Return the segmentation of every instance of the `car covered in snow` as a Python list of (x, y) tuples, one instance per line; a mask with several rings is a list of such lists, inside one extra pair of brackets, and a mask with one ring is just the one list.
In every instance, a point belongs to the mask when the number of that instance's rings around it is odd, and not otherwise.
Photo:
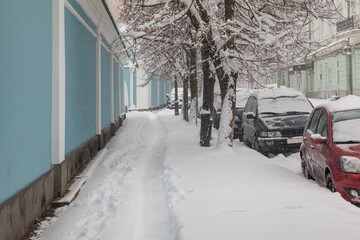
[(337, 191), (347, 200), (353, 203), (360, 204), (360, 97), (350, 95), (335, 101), (329, 101), (318, 106), (313, 110), (303, 135), (303, 141), (300, 152), (302, 172), (307, 179), (313, 178), (322, 186), (326, 187), (332, 191)]
[(244, 144), (249, 146), (266, 155), (282, 153), (290, 153), (299, 151), (302, 140), (302, 136), (304, 128), (313, 107), (309, 100), (300, 92), (290, 88), (276, 88), (274, 89), (265, 89), (252, 93), (247, 101), (242, 118), (242, 131)]
[(214, 128), (219, 129), (220, 123), (222, 106), (221, 95), (219, 92), (215, 92), (214, 94), (213, 103), (213, 111), (212, 115), (213, 119), (213, 124)]
[(242, 124), (243, 120), (242, 117), (245, 107), (247, 101), (249, 97), (252, 90), (237, 90), (236, 95), (236, 106), (234, 114), (235, 119), (234, 124), (234, 139), (238, 139), (241, 141), (243, 141), (242, 136), (243, 136), (242, 131)]
[[(234, 115), (235, 120), (234, 123), (234, 139), (240, 138), (240, 141), (242, 141), (241, 136), (242, 136), (241, 132), (242, 126), (242, 116), (245, 106), (246, 102), (249, 97), (252, 90), (240, 88), (241, 89), (237, 89), (236, 94), (236, 101)], [(220, 124), (221, 114), (221, 97), (220, 93), (215, 93), (214, 96), (214, 103), (213, 120), (214, 128), (218, 129)]]

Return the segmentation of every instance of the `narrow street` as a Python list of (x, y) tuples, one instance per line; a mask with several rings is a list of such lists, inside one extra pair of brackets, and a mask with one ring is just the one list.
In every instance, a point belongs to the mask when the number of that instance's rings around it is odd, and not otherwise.
[(87, 171), (88, 180), (79, 195), (76, 201), (68, 207), (61, 209), (60, 217), (50, 220), (54, 222), (40, 239), (72, 240), (83, 239), (108, 239), (141, 240), (145, 239), (164, 240), (177, 239), (178, 230), (170, 209), (163, 179), (164, 167), (165, 143), (168, 131), (157, 114), (149, 113), (137, 113), (130, 116), (118, 133), (107, 146), (100, 159), (97, 159)]
[(212, 147), (204, 148), (199, 146), (199, 127), (190, 125), (177, 116), (170, 109), (152, 112), (129, 112), (125, 123), (106, 147), (81, 175), (87, 176), (87, 180), (76, 200), (67, 207), (59, 208), (54, 217), (43, 222), (32, 239), (51, 240), (215, 240), (223, 239), (228, 240), (246, 239), (251, 240), (269, 239), (286, 240), (296, 240), (311, 239), (321, 240), (360, 239), (360, 209), (346, 201), (337, 193), (331, 193), (328, 189), (320, 187), (315, 181), (305, 179), (301, 174), (299, 153), (295, 153), (287, 157), (280, 155), (270, 159), (236, 141), (233, 149), (215, 146), (217, 131), (213, 132)]

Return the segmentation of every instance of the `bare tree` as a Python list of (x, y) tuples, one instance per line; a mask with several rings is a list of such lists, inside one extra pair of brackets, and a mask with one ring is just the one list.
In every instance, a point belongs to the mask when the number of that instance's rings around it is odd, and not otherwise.
[(201, 146), (209, 146), (211, 134), (211, 116), (213, 97), (214, 80), (219, 81), (222, 100), (222, 112), (218, 140), (218, 144), (226, 144), (232, 147), (233, 113), (235, 107), (236, 85), (238, 77), (243, 81), (252, 80), (260, 84), (259, 78), (268, 75), (278, 64), (294, 62), (298, 58), (305, 56), (314, 44), (309, 38), (308, 25), (313, 19), (319, 18), (331, 20), (338, 16), (333, 0), (289, 0), (285, 1), (271, 0), (156, 0), (149, 1), (141, 0), (124, 0), (122, 7), (126, 13), (122, 16), (127, 28), (127, 35), (137, 39), (140, 46), (138, 53), (140, 53), (149, 73), (154, 73), (168, 75), (187, 72), (182, 76), (194, 76), (193, 70), (183, 66), (198, 64), (193, 59), (188, 61), (183, 53), (187, 49), (200, 49), (203, 81), (203, 102), (202, 109), (200, 142)]

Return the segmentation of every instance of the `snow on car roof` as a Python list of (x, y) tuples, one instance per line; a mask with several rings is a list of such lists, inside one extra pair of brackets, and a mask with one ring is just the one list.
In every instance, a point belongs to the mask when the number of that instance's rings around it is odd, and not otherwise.
[(274, 88), (272, 89), (264, 89), (254, 92), (253, 95), (257, 97), (259, 99), (270, 98), (287, 97), (294, 97), (303, 95), (302, 93), (294, 89), (290, 88)]
[(347, 95), (349, 96), (346, 96), (334, 101), (328, 101), (319, 105), (318, 107), (325, 107), (329, 109), (333, 112), (340, 111), (344, 111), (354, 109), (360, 109), (360, 97), (352, 95)]

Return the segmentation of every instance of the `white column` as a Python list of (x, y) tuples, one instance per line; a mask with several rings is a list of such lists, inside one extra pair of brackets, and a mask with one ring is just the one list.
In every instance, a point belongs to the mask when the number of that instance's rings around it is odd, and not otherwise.
[(52, 164), (60, 164), (65, 158), (65, 40), (64, 17), (64, 0), (53, 0), (52, 20), (52, 151)]
[(113, 54), (110, 54), (110, 119), (111, 123), (115, 123), (114, 118), (114, 66), (114, 58)]
[(99, 27), (97, 29), (96, 49), (96, 134), (100, 135), (101, 133), (101, 46), (102, 48), (101, 41), (101, 35)]
[(119, 67), (118, 76), (118, 104), (119, 116), (117, 116), (117, 117), (121, 116), (122, 112), (121, 111), (121, 105), (123, 100), (122, 99), (122, 88), (121, 84), (122, 78), (122, 71), (123, 73), (120, 62), (118, 66)]
[(134, 104), (133, 97), (134, 97), (133, 94), (133, 89), (134, 85), (133, 87), (134, 70), (131, 62), (129, 67), (130, 77), (130, 91), (129, 96), (130, 94), (130, 99), (129, 108), (132, 109), (134, 105), (133, 102)]

